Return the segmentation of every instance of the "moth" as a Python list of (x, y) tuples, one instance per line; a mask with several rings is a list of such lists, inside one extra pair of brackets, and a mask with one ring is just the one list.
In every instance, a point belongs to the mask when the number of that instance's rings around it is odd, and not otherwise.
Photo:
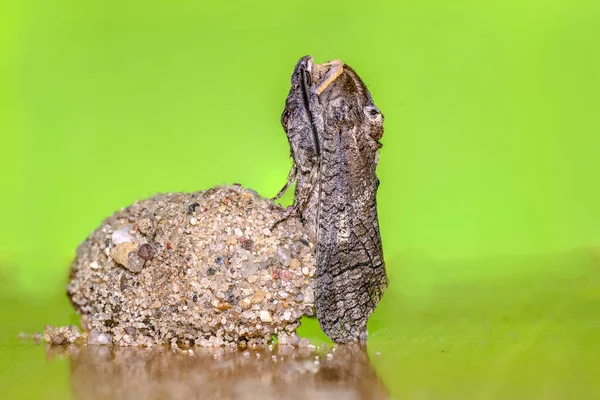
[(280, 198), (295, 180), (296, 184), (293, 204), (287, 210), (286, 217), (295, 214), (299, 215), (316, 243), (317, 272), (315, 289), (317, 318), (323, 331), (336, 343), (367, 342), (367, 322), (388, 285), (378, 221), (376, 195), (379, 183), (376, 173), (384, 116), (375, 105), (368, 89), (353, 69), (337, 59), (323, 64), (314, 64), (312, 56), (305, 56), (297, 62), (291, 78), (291, 86), (281, 118), (281, 122), (288, 138), (293, 164), (285, 185), (275, 198)]

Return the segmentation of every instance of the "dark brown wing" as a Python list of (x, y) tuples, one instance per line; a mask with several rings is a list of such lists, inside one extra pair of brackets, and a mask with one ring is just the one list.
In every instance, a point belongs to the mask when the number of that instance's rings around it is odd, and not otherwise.
[(385, 270), (376, 205), (376, 196), (378, 181), (375, 173), (378, 144), (374, 137), (372, 122), (363, 110), (367, 107), (374, 107), (368, 92), (354, 71), (348, 68), (340, 78), (322, 96), (321, 101), (325, 109), (325, 127), (321, 140), (321, 179), (318, 228), (316, 306), (318, 319), (323, 330), (336, 343), (366, 341), (366, 322), (386, 289), (388, 281)]

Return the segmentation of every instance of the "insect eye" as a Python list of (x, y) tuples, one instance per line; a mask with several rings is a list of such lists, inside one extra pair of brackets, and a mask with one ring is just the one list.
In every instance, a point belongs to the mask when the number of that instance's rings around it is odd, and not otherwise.
[(376, 108), (372, 108), (368, 111), (371, 116), (375, 116), (379, 114), (380, 114), (379, 110), (376, 109)]

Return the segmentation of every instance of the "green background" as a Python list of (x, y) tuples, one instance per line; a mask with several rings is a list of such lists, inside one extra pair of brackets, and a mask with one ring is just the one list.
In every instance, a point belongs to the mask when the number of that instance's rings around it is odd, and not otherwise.
[[(468, 379), (499, 352), (526, 357), (519, 365), (557, 365), (553, 373), (567, 380), (563, 388), (570, 388), (569, 368), (533, 345), (549, 334), (558, 342), (548, 346), (581, 367), (592, 361), (600, 331), (594, 317), (600, 305), (600, 186), (597, 178), (600, 171), (600, 4), (596, 1), (267, 1), (55, 1), (10, 1), (0, 4), (0, 299), (6, 337), (20, 330), (39, 330), (45, 324), (76, 321), (63, 295), (68, 267), (77, 245), (113, 211), (157, 192), (202, 190), (224, 182), (238, 182), (272, 197), (285, 181), (290, 164), (288, 143), (279, 121), (294, 63), (308, 53), (319, 63), (339, 57), (354, 68), (365, 81), (386, 118), (378, 175), (381, 181), (378, 198), (381, 230), (391, 286), (370, 325), (374, 346), (390, 352), (375, 365), (396, 394), (403, 393), (393, 378), (396, 373), (415, 374), (410, 383), (420, 382), (410, 360), (443, 369), (428, 351), (442, 342), (463, 349), (453, 373), (438, 379), (443, 392), (463, 377), (474, 394), (484, 389)], [(586, 390), (581, 369), (571, 373), (582, 391)], [(506, 366), (484, 371), (487, 378), (511, 369)], [(36, 363), (23, 356), (23, 374)], [(313, 321), (304, 333), (318, 337)], [(513, 339), (518, 326), (525, 340)], [(492, 384), (492, 394), (507, 394)], [(480, 350), (483, 342), (496, 350)]]

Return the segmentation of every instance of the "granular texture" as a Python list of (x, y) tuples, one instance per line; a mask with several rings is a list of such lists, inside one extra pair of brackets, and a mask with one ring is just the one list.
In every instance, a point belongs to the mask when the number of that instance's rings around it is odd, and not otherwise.
[(46, 325), (45, 330), (44, 328), (43, 338), (45, 341), (55, 345), (64, 345), (73, 343), (79, 339), (81, 335), (78, 328), (75, 326), (56, 327), (51, 325)]
[(202, 192), (161, 194), (135, 203), (109, 217), (78, 248), (76, 258), (71, 267), (68, 293), (73, 305), (82, 316), (82, 327), (87, 333), (88, 342), (95, 344), (136, 345), (170, 344), (212, 346), (259, 346), (267, 344), (275, 334), (287, 344), (297, 342), (296, 330), (303, 315), (312, 315), (314, 311), (314, 245), (299, 219), (293, 217), (276, 224), (284, 215), (284, 210), (278, 205), (239, 185), (215, 187)]

